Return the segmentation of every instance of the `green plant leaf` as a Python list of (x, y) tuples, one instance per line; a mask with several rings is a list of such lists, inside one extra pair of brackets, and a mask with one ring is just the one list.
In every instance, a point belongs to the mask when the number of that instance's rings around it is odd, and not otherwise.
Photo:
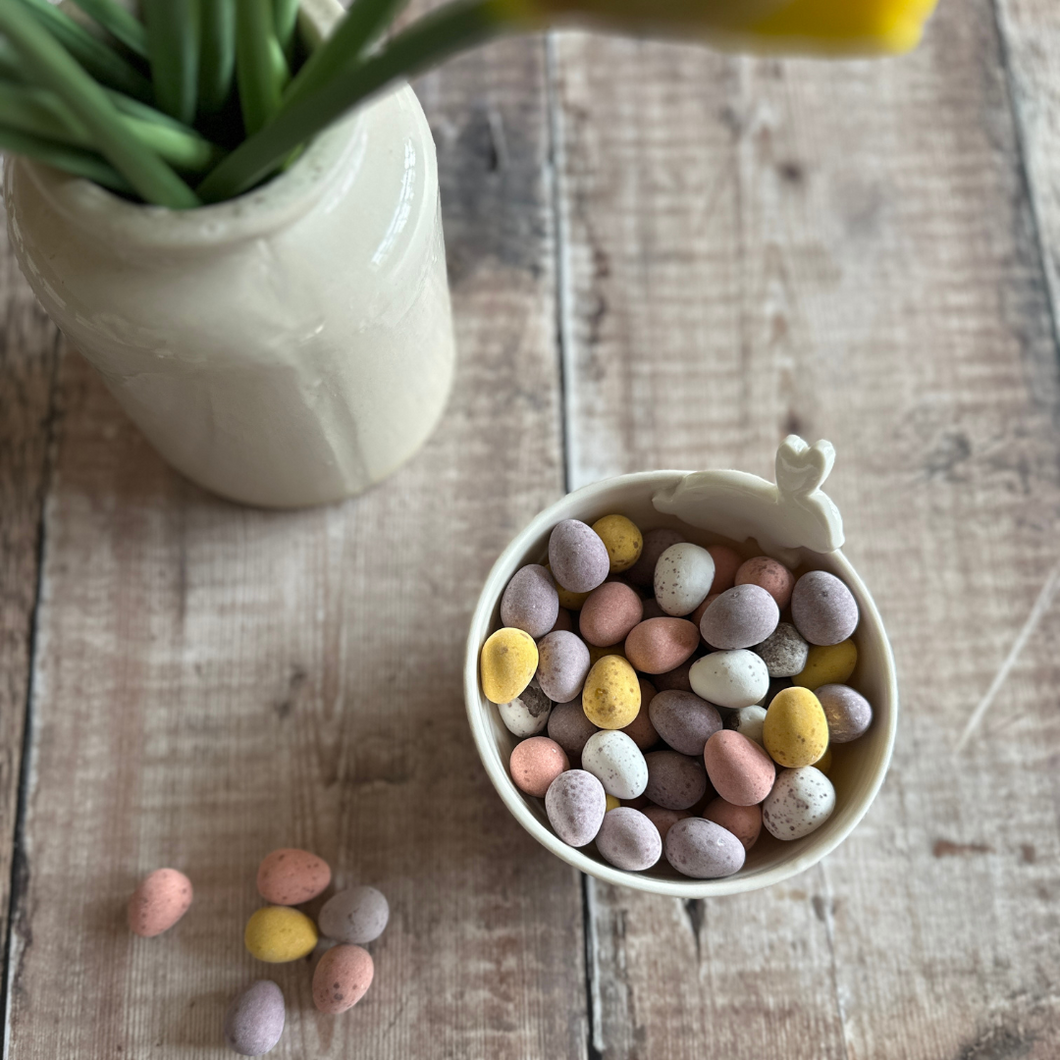
[(198, 90), (199, 38), (200, 17), (199, 0), (141, 0), (146, 29), (149, 57), (157, 105), (165, 112), (187, 124), (194, 120)]
[(266, 0), (236, 0), (237, 23), (236, 50), (236, 74), (246, 136), (252, 135), (264, 126), (278, 110), (287, 72), (285, 61), (273, 28), (271, 4)]
[(277, 39), (288, 62), (292, 59), (294, 50), (296, 25), (300, 5), (298, 0), (273, 0), (273, 20)]
[(249, 138), (215, 168), (196, 190), (205, 201), (214, 202), (233, 197), (250, 189), (274, 172), (293, 150), (357, 104), (402, 77), (411, 76), (453, 54), (478, 44), (507, 29), (507, 25), (497, 19), (488, 0), (464, 0), (436, 9), (393, 38), (386, 47), (359, 64), (336, 72), (324, 85), (287, 107), (259, 132)]
[(0, 0), (0, 31), (17, 51), (24, 66), (36, 84), (52, 90), (89, 130), (99, 151), (146, 202), (178, 209), (199, 205), (198, 198), (173, 170), (153, 151), (142, 144), (128, 129), (105, 91), (72, 57), (22, 5), (11, 0)]
[(356, 64), (365, 50), (385, 29), (409, 0), (354, 0), (352, 5), (330, 35), (310, 55), (286, 90), (281, 109), (286, 109), (299, 99), (306, 96), (327, 82), (341, 70)]
[(201, 112), (213, 115), (222, 110), (231, 93), (235, 63), (236, 10), (234, 0), (201, 0), (201, 38), (199, 84), (199, 105)]
[(8, 4), (18, 4), (31, 12), (33, 16), (70, 54), (97, 81), (145, 101), (151, 100), (153, 96), (151, 82), (114, 50), (47, 0), (2, 0)]
[(114, 0), (73, 0), (73, 2), (99, 25), (138, 56), (146, 58), (148, 54), (146, 32), (142, 23), (126, 8)]
[(79, 177), (83, 177), (112, 190), (124, 194), (134, 194), (133, 188), (113, 167), (96, 154), (63, 144), (59, 144), (38, 136), (0, 124), (0, 150), (32, 158)]

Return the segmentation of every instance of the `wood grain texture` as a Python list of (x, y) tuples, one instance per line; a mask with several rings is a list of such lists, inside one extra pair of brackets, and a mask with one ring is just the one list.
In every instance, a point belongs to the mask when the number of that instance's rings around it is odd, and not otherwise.
[(3, 295), (0, 322), (0, 940), (7, 940), (7, 919), (13, 873), (17, 881), (24, 867), (21, 860), (13, 863), (25, 719), (29, 692), (33, 616), (37, 597), (39, 547), (45, 495), (49, 473), (49, 444), (52, 424), (55, 374), (59, 356), (57, 332), (38, 305), (9, 253), (2, 208), (0, 208), (0, 291)]
[[(61, 382), (65, 410), (50, 503), (36, 663), (32, 773), (24, 838), (29, 864), (12, 967), (11, 1055), (20, 1059), (220, 1056), (222, 1015), (230, 997), (255, 976), (276, 978), (288, 996), (288, 1026), (274, 1057), (467, 1058), (579, 1057), (586, 1049), (581, 889), (576, 875), (523, 834), (494, 795), (467, 734), (461, 680), (465, 631), (479, 586), (512, 532), (563, 491), (542, 44), (532, 40), (497, 45), (431, 76), (419, 86), (438, 142), (460, 357), (457, 387), (443, 424), (422, 453), (381, 488), (345, 505), (285, 514), (241, 509), (201, 493), (166, 469), (79, 358), (67, 361)], [(341, 1018), (319, 1016), (311, 1007), (310, 963), (264, 967), (243, 952), (242, 927), (256, 906), (255, 866), (269, 849), (289, 845), (309, 847), (332, 863), (338, 882), (369, 881), (388, 894), (393, 912), (388, 932), (374, 945), (376, 984), (357, 1009)], [(176, 929), (153, 941), (136, 939), (123, 927), (124, 904), (142, 873), (162, 865), (181, 867), (196, 884), (196, 903)]]
[(824, 64), (724, 58), (686, 48), (562, 34), (554, 50), (560, 232), (565, 238), (562, 288), (572, 488), (603, 475), (655, 467), (736, 466), (769, 475), (776, 443), (787, 431), (832, 439), (840, 454), (829, 490), (846, 516), (849, 555), (874, 591), (891, 633), (902, 681), (903, 715), (892, 773), (869, 817), (839, 851), (790, 886), (691, 907), (599, 886), (590, 888), (591, 929), (596, 940), (594, 1046), (608, 1060), (779, 1056), (852, 1060), (977, 1060), (1060, 1055), (1060, 951), (1056, 683), (1060, 616), (1052, 608), (1036, 630), (990, 715), (959, 757), (953, 747), (1060, 556), (1055, 534), (1060, 505), (1060, 397), (1053, 318), (992, 7), (980, 2), (942, 5), (923, 50), (896, 62)]

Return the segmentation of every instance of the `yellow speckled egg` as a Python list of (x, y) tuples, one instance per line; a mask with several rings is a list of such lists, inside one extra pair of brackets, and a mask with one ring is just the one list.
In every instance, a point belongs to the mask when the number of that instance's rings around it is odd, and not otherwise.
[(606, 804), (605, 812), (619, 808), (621, 804), (620, 800), (616, 797), (607, 793), (605, 796)]
[[(556, 586), (560, 607), (572, 611), (580, 611), (591, 592), (574, 592), (566, 589), (556, 582)], [(551, 565), (545, 562), (544, 567), (551, 573)]]
[(582, 696), (583, 712), (592, 723), (602, 729), (620, 729), (630, 724), (637, 716), (641, 703), (641, 692), (639, 679), (631, 664), (623, 657), (616, 655), (608, 655), (599, 659), (592, 667), (586, 679)]
[(245, 930), (244, 940), (247, 950), (257, 959), (271, 963), (282, 963), (297, 960), (306, 956), (315, 948), (318, 938), (318, 933), (314, 922), (302, 912), (287, 906), (269, 906), (258, 910), (250, 917)]
[(775, 762), (786, 768), (797, 768), (814, 764), (823, 756), (828, 747), (829, 735), (827, 719), (823, 707), (812, 691), (799, 687), (789, 687), (778, 692), (771, 702), (763, 723), (763, 741), (766, 749)]
[(813, 690), (825, 684), (842, 684), (847, 682), (854, 670), (857, 660), (857, 648), (852, 640), (848, 639), (837, 644), (828, 646), (810, 646), (806, 664), (801, 672), (792, 678), (793, 684)]
[(481, 653), (481, 679), (484, 696), (493, 703), (508, 703), (517, 698), (526, 688), (536, 672), (539, 660), (537, 645), (531, 636), (523, 630), (512, 627), (505, 627), (496, 631), (486, 640)]
[(591, 525), (592, 529), (604, 542), (609, 556), (611, 573), (621, 573), (631, 568), (640, 557), (643, 547), (643, 537), (638, 527), (624, 515), (612, 514), (603, 517)]

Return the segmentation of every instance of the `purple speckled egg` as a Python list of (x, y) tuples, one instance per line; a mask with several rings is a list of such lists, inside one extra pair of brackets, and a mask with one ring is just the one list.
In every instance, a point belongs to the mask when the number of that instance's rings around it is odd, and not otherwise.
[(673, 750), (660, 750), (644, 755), (647, 766), (648, 780), (644, 792), (652, 803), (668, 809), (688, 809), (701, 800), (707, 789), (707, 778), (702, 759), (683, 755)]
[(503, 626), (522, 629), (535, 639), (545, 636), (555, 626), (559, 613), (559, 600), (553, 577), (545, 567), (537, 564), (531, 564), (523, 567), (514, 574), (503, 593), (500, 605), (500, 615)]
[(560, 774), (552, 783), (545, 796), (545, 808), (550, 823), (559, 838), (571, 846), (578, 847), (585, 846), (595, 838), (603, 822), (606, 810), (606, 795), (602, 783), (586, 770), (572, 769)]
[(743, 866), (746, 854), (744, 846), (738, 837), (714, 822), (700, 817), (690, 817), (675, 823), (668, 831), (664, 846), (666, 859), (673, 868), (684, 875), (699, 879), (721, 878), (734, 874)]
[(568, 703), (580, 694), (590, 667), (590, 656), (588, 648), (580, 638), (572, 632), (556, 630), (544, 637), (538, 644), (538, 666), (536, 678), (543, 692), (555, 703)]
[(872, 708), (868, 700), (853, 688), (842, 684), (827, 684), (818, 687), (815, 692), (825, 713), (828, 723), (830, 742), (837, 744), (846, 743), (858, 738), (870, 727), (873, 716)]
[(765, 640), (776, 630), (779, 619), (779, 608), (769, 592), (756, 584), (742, 584), (722, 592), (706, 609), (700, 623), (700, 631), (705, 641), (713, 647), (725, 650), (749, 648)]
[(667, 690), (657, 694), (649, 703), (649, 712), (652, 722), (660, 736), (672, 749), (684, 755), (695, 756), (701, 755), (708, 739), (723, 727), (720, 714), (716, 707), (692, 693), (679, 690)]
[(640, 811), (629, 807), (620, 807), (606, 813), (596, 839), (597, 850), (606, 861), (618, 868), (630, 871), (642, 871), (651, 867), (658, 861), (662, 853), (662, 841), (659, 831), (651, 820)]
[(791, 600), (792, 619), (799, 633), (811, 644), (825, 646), (837, 644), (849, 638), (857, 627), (859, 615), (857, 603), (849, 589), (839, 578), (825, 571), (815, 570), (802, 575), (795, 584)]
[(271, 980), (258, 980), (247, 986), (231, 1003), (224, 1018), (223, 1031), (227, 1045), (238, 1054), (246, 1056), (259, 1056), (269, 1052), (278, 1044), (285, 1026), (285, 1008), (283, 995), (279, 986)]
[(549, 565), (556, 580), (566, 590), (576, 593), (590, 592), (605, 581), (610, 571), (610, 559), (605, 543), (586, 523), (573, 519), (561, 521), (553, 530), (549, 540)]

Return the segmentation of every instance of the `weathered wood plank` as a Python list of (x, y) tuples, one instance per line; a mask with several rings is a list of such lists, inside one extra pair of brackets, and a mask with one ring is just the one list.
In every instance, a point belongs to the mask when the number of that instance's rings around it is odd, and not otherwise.
[(1058, 834), (1055, 609), (1041, 622), (984, 725), (959, 757), (953, 747), (1059, 557), (1055, 532), (1060, 503), (1057, 352), (991, 6), (981, 2), (942, 6), (923, 50), (897, 62), (828, 65), (724, 58), (684, 48), (563, 34), (555, 42), (560, 219), (569, 239), (563, 291), (573, 486), (607, 474), (643, 468), (733, 465), (768, 474), (776, 442), (789, 430), (834, 440), (840, 455), (830, 490), (846, 515), (850, 556), (875, 591), (892, 634), (903, 686), (904, 711), (892, 776), (861, 829), (822, 866), (788, 886), (692, 908), (594, 886), (591, 925), (599, 941), (595, 1046), (608, 1060), (731, 1056), (932, 1060), (1019, 1055), (1039, 1060), (1059, 1054)]
[[(464, 718), (461, 679), (464, 634), (479, 584), (511, 533), (563, 490), (542, 45), (539, 40), (500, 44), (426, 79), (420, 87), (438, 141), (460, 353), (459, 378), (444, 424), (422, 453), (383, 487), (344, 506), (287, 514), (243, 510), (203, 495), (165, 469), (78, 358), (62, 377), (65, 417), (51, 502), (36, 671), (34, 767), (25, 832), (30, 869), (13, 969), (12, 1054), (20, 1059), (216, 1056), (226, 1000), (252, 977), (274, 976), (289, 998), (289, 1023), (276, 1057), (578, 1057), (587, 1051), (580, 885), (574, 874), (527, 838), (497, 800), (474, 753)], [(254, 866), (266, 851), (280, 845), (308, 846), (332, 862), (340, 881), (370, 880), (391, 898), (392, 925), (376, 945), (376, 984), (359, 1008), (342, 1018), (321, 1017), (311, 1006), (309, 965), (262, 967), (242, 951), (241, 927), (255, 907)], [(192, 911), (168, 936), (136, 940), (122, 927), (123, 905), (141, 873), (164, 863), (186, 869), (198, 888)]]
[(49, 448), (56, 368), (59, 356), (57, 332), (40, 309), (10, 255), (0, 207), (0, 291), (4, 300), (0, 328), (0, 939), (6, 942), (8, 910), (13, 869), (17, 877), (20, 866), (13, 866), (14, 845), (24, 730), (29, 690), (32, 625), (38, 585), (38, 559), (45, 490), (49, 472)]

